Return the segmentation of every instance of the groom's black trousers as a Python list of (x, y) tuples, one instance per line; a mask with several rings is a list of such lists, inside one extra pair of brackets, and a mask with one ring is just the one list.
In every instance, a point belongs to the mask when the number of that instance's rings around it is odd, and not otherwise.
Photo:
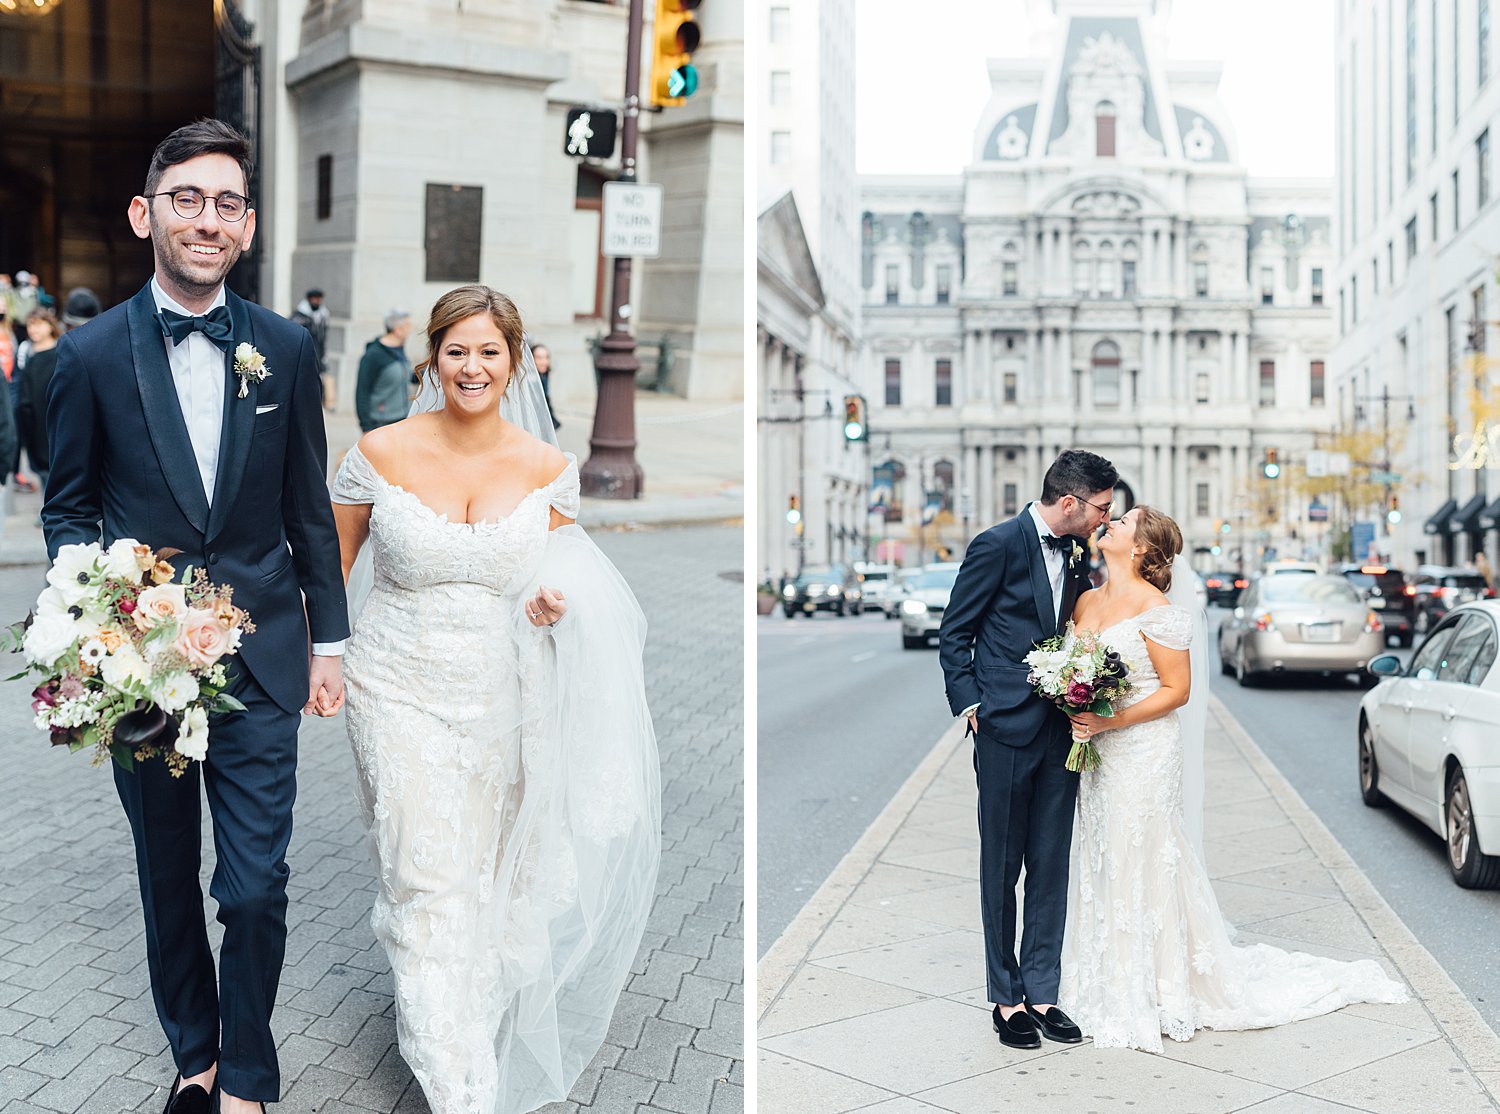
[[(1042, 736), (1019, 748), (982, 736), (974, 738), (981, 854), (980, 875), (989, 1001), (1014, 1006), (1025, 1000), (1042, 1004), (1058, 1002), (1061, 954), (1066, 912), (1071, 835), (1079, 775), (1064, 768), (1070, 745), (1068, 732), (1049, 721)], [(1020, 961), (1016, 954), (1016, 888), (1024, 862), (1026, 879)]]
[(285, 854), (291, 837), (299, 714), (280, 709), (243, 667), (231, 662), (230, 672), (240, 674), (229, 690), (246, 705), (246, 712), (211, 717), (208, 756), (201, 768), (210, 808), (217, 862), (209, 892), (218, 904), (217, 918), (224, 928), (220, 957), (222, 979), (217, 979), (203, 913), (200, 882), (201, 832), (200, 764), (193, 763), (181, 778), (172, 778), (159, 759), (137, 764), (133, 774), (115, 766), (116, 784), (134, 836), (146, 927), (147, 957), (157, 1012), (179, 1070), (186, 1077), (205, 1071), (218, 1060), (218, 1079), (227, 1093), (249, 1100), (278, 1101), (280, 1076), (270, 1025), (286, 945), (287, 869)]

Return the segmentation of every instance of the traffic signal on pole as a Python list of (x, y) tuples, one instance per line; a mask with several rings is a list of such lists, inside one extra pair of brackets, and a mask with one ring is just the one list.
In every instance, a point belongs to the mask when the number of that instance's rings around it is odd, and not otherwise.
[(1275, 479), (1279, 477), (1281, 470), (1278, 459), (1278, 449), (1269, 447), (1264, 449), (1263, 468), (1263, 474), (1268, 479)]
[(844, 437), (851, 442), (868, 441), (868, 429), (865, 417), (865, 400), (859, 395), (850, 395), (844, 397)]
[(1391, 525), (1398, 524), (1402, 519), (1402, 513), (1399, 507), (1399, 499), (1397, 495), (1391, 494), (1389, 501), (1389, 508), (1387, 512), (1387, 520)]
[(786, 519), (789, 524), (796, 525), (800, 524), (802, 516), (799, 505), (799, 498), (795, 493), (788, 496), (788, 507), (786, 513)]
[(701, 40), (701, 30), (693, 15), (702, 0), (657, 0), (653, 40), (654, 44), (650, 79), (649, 100), (654, 107), (680, 106), (697, 91), (699, 84), (698, 70), (690, 61)]

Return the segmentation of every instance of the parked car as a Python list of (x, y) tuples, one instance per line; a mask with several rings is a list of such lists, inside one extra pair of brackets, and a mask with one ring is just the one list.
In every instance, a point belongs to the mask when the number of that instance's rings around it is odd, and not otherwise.
[(960, 563), (940, 563), (924, 566), (919, 573), (907, 582), (900, 607), (902, 642), (904, 649), (916, 649), (924, 647), (938, 635), (946, 607), (960, 567)]
[(1339, 571), (1361, 595), (1370, 608), (1380, 612), (1387, 638), (1396, 637), (1403, 647), (1411, 646), (1413, 640), (1417, 607), (1415, 587), (1408, 583), (1406, 575), (1400, 570), (1381, 565), (1344, 565)]
[(1342, 575), (1264, 575), (1253, 578), (1219, 631), (1219, 652), (1222, 673), (1235, 675), (1241, 686), (1251, 687), (1267, 674), (1296, 672), (1355, 673), (1364, 681), (1364, 665), (1384, 649), (1384, 626), (1378, 612), (1368, 607)]
[(1233, 606), (1240, 593), (1248, 585), (1248, 579), (1242, 574), (1226, 570), (1206, 573), (1204, 577), (1204, 582), (1208, 598), (1208, 603), (1223, 606)]
[(1463, 603), (1494, 597), (1482, 574), (1476, 569), (1421, 564), (1411, 579), (1415, 598), (1414, 630), (1418, 634), (1427, 634), (1453, 609)]
[(895, 565), (864, 562), (856, 562), (854, 567), (860, 578), (861, 600), (859, 612), (875, 610), (885, 610), (885, 599), (894, 588), (893, 579), (896, 569)]
[(821, 610), (831, 611), (840, 616), (850, 613), (857, 614), (861, 603), (861, 596), (858, 578), (852, 567), (843, 565), (806, 568), (801, 574), (783, 588), (783, 609), (788, 618)]
[(1262, 570), (1265, 575), (1273, 575), (1289, 573), (1308, 573), (1319, 575), (1324, 572), (1323, 568), (1312, 562), (1288, 560), (1269, 561)]
[(1395, 654), (1378, 656), (1367, 666), (1372, 676), (1384, 680), (1361, 700), (1358, 721), (1359, 782), (1362, 799), (1373, 808), (1389, 801), (1415, 816), (1445, 840), (1449, 870), (1457, 883), (1466, 888), (1492, 888), (1500, 884), (1500, 768), (1495, 759), (1496, 724), (1500, 724), (1500, 670), (1495, 666), (1500, 639), (1500, 602), (1485, 601), (1462, 605), (1437, 623), (1405, 668)]

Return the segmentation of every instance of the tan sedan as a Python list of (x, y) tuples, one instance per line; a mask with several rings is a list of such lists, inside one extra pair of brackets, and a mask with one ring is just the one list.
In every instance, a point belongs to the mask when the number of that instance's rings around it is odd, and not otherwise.
[(1222, 672), (1235, 675), (1241, 685), (1249, 687), (1268, 674), (1299, 672), (1360, 674), (1361, 681), (1371, 683), (1362, 671), (1369, 660), (1383, 653), (1385, 632), (1380, 616), (1363, 602), (1353, 587), (1341, 576), (1289, 573), (1253, 578), (1219, 632), (1219, 652)]

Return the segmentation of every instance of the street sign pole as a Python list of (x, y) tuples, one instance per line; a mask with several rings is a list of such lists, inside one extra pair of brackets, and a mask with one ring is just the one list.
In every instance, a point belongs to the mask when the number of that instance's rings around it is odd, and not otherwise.
[[(643, 495), (644, 475), (635, 455), (636, 441), (634, 406), (635, 377), (640, 367), (628, 321), (631, 263), (629, 255), (614, 258), (610, 333), (602, 340), (596, 362), (598, 393), (589, 457), (580, 474), (583, 495), (616, 499), (635, 499)], [(640, 110), (639, 90), (643, 33), (643, 0), (629, 0), (624, 108), (621, 141), (622, 172), (619, 181), (635, 182)]]

